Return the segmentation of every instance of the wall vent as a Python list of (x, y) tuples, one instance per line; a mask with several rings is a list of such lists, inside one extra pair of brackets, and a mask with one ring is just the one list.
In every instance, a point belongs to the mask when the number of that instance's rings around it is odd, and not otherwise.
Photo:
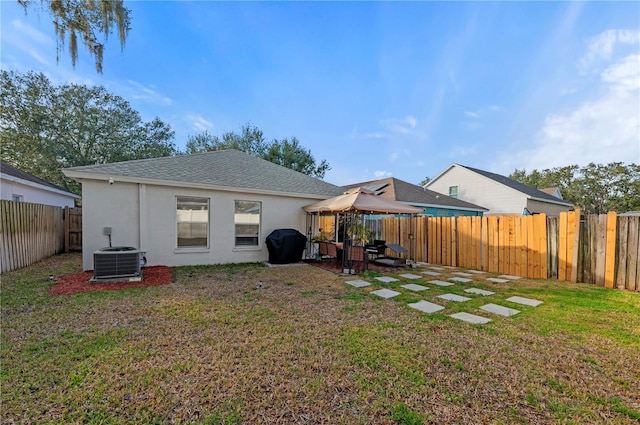
[(141, 270), (140, 251), (132, 247), (106, 247), (94, 252), (94, 279), (108, 279), (126, 277), (136, 277), (140, 276)]

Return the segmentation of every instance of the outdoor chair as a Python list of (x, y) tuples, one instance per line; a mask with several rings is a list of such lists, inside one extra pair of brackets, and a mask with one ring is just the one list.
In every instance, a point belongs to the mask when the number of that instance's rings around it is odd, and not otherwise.
[(331, 243), (327, 243), (327, 257), (333, 261), (337, 261), (338, 257), (337, 247), (335, 244)]
[(367, 260), (367, 254), (364, 247), (360, 246), (351, 246), (348, 250), (348, 254), (347, 261), (350, 267), (358, 273), (366, 270)]
[(386, 244), (385, 246), (386, 241), (384, 240), (374, 240), (372, 244), (365, 245), (365, 249), (367, 253), (372, 254), (373, 254), (377, 257), (384, 256), (386, 248)]
[(318, 244), (318, 252), (320, 259), (321, 260), (328, 255), (328, 246), (327, 248), (328, 243), (323, 241), (319, 241)]

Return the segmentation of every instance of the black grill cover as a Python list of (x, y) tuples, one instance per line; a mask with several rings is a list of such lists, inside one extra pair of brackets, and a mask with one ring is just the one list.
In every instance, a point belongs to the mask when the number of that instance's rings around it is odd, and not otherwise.
[(266, 243), (269, 253), (269, 262), (273, 264), (282, 264), (295, 263), (301, 261), (303, 252), (306, 246), (307, 238), (297, 230), (293, 229), (275, 229), (266, 239)]

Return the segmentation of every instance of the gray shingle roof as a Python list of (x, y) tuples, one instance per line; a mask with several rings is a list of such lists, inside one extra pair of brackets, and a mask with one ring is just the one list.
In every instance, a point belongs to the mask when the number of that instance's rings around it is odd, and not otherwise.
[(0, 173), (18, 178), (27, 181), (45, 186), (61, 191), (69, 193), (69, 195), (78, 196), (65, 189), (65, 188), (40, 178), (24, 171), (18, 169), (10, 165), (0, 161)]
[(384, 179), (352, 184), (344, 187), (346, 188), (363, 187), (373, 190), (381, 196), (385, 198), (412, 204), (423, 204), (440, 206), (446, 208), (462, 208), (483, 211), (488, 211), (488, 209), (468, 202), (435, 192), (396, 178), (391, 177)]
[(239, 188), (291, 193), (307, 194), (331, 197), (342, 193), (342, 189), (337, 186), (270, 162), (236, 150), (222, 150), (210, 152), (130, 161), (114, 163), (68, 168), (64, 171), (104, 174), (115, 177), (127, 178), (141, 178), (185, 184), (194, 183)]
[(497, 174), (474, 168), (462, 165), (460, 166), (484, 176), (497, 182), (535, 198), (549, 201), (555, 203), (560, 203), (568, 205), (573, 205), (554, 196), (504, 176)]

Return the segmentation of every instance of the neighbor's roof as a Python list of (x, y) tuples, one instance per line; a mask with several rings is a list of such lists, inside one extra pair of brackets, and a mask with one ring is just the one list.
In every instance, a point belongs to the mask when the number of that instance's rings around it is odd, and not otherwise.
[(376, 180), (358, 183), (345, 186), (347, 188), (363, 187), (374, 192), (379, 196), (385, 198), (415, 205), (439, 207), (457, 209), (480, 211), (488, 211), (488, 209), (468, 202), (435, 192), (396, 178), (391, 177), (384, 179)]
[(554, 196), (504, 176), (471, 167), (460, 165), (460, 166), (477, 173), (525, 194), (533, 198), (554, 203), (567, 205), (571, 206), (572, 204), (562, 200)]
[(216, 151), (187, 155), (182, 155), (69, 168), (63, 170), (65, 175), (77, 179), (85, 178), (106, 180), (110, 178), (124, 181), (158, 183), (195, 187), (213, 187), (230, 190), (242, 189), (268, 193), (284, 192), (301, 195), (334, 196), (342, 193), (342, 188), (321, 180), (236, 150), (220, 150)]
[[(0, 174), (2, 174), (4, 178), (31, 186), (37, 186), (43, 189), (52, 189), (55, 193), (63, 192), (62, 194), (70, 196), (70, 197), (79, 198), (80, 196), (73, 193), (62, 187), (45, 180), (26, 172), (16, 168), (4, 162), (0, 162)], [(14, 178), (8, 178), (8, 176), (12, 177)]]
[(460, 167), (478, 174), (526, 195), (531, 198), (556, 204), (571, 206), (574, 205), (554, 196), (546, 193), (504, 176), (478, 169), (454, 163), (449, 166), (429, 182), (427, 186), (431, 185), (454, 167)]

